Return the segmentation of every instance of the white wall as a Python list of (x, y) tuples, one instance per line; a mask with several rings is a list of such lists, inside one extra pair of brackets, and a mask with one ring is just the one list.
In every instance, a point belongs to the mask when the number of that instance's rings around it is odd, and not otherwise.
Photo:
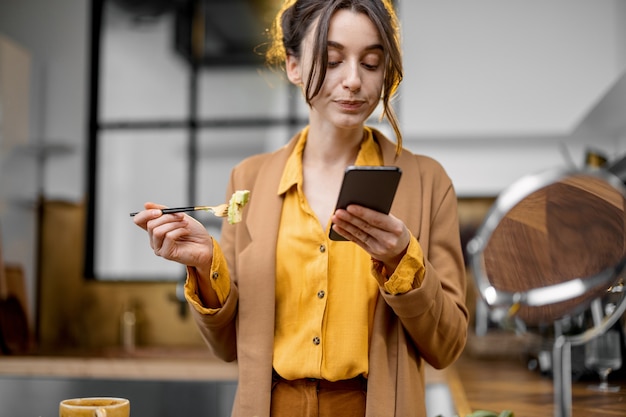
[(567, 135), (584, 116), (599, 95), (619, 77), (624, 69), (624, 63), (616, 61), (625, 41), (617, 39), (616, 2), (579, 0), (521, 1), (483, 0), (478, 1), (446, 0), (435, 2), (427, 0), (411, 0), (402, 3), (405, 54), (407, 73), (402, 109), (416, 116), (405, 118), (405, 131), (410, 135), (443, 137), (450, 136), (476, 137)]
[(30, 75), (31, 83), (29, 128), (30, 132), (29, 144), (56, 143), (72, 146), (73, 154), (50, 158), (45, 165), (39, 166), (37, 158), (27, 152), (20, 152), (3, 155), (4, 162), (0, 166), (0, 186), (3, 192), (11, 194), (10, 200), (30, 201), (31, 205), (17, 204), (13, 201), (0, 201), (0, 221), (6, 261), (22, 265), (27, 279), (27, 290), (32, 314), (36, 300), (36, 287), (35, 282), (36, 266), (37, 216), (33, 204), (42, 188), (47, 198), (80, 201), (84, 196), (84, 158), (86, 141), (87, 89), (87, 31), (88, 1), (80, 0), (0, 0), (0, 33), (20, 45), (31, 55)]
[(510, 1), (492, 0), (468, 1), (458, 0), (406, 0), (401, 2), (406, 75), (401, 96), (401, 116), (408, 147), (418, 152), (432, 155), (445, 165), (460, 195), (494, 195), (522, 175), (568, 163), (569, 155), (579, 166), (588, 147), (600, 148), (614, 158), (625, 150), (618, 137), (596, 125), (593, 129), (580, 129), (580, 125), (596, 104), (622, 75), (626, 67), (625, 7), (623, 1), (551, 0)]
[(33, 143), (40, 139), (47, 143), (69, 144), (75, 149), (72, 155), (49, 159), (45, 171), (45, 193), (48, 198), (58, 198), (78, 201), (84, 198), (84, 157), (86, 145), (88, 62), (88, 34), (89, 1), (81, 0), (0, 0), (0, 32), (19, 43), (31, 53), (33, 58), (32, 77), (31, 131)]
[[(473, 148), (487, 160), (520, 160), (506, 155), (520, 155), (517, 148), (531, 148), (530, 152), (540, 143), (553, 142), (551, 154), (560, 154), (558, 142), (570, 142), (575, 151), (584, 148), (591, 138), (568, 138), (591, 107), (626, 68), (626, 8), (621, 0), (590, 1), (586, 0), (517, 1), (483, 0), (468, 2), (461, 0), (400, 0), (406, 75), (401, 91), (400, 108), (404, 131), (410, 146), (418, 151), (430, 150), (438, 156), (453, 152), (463, 155)], [(0, 31), (18, 42), (31, 52), (33, 57), (33, 94), (31, 119), (33, 138), (71, 144), (75, 150), (71, 156), (51, 158), (46, 167), (45, 193), (48, 198), (60, 198), (78, 201), (84, 197), (84, 157), (86, 145), (87, 87), (88, 82), (89, 2), (85, 0), (0, 0)], [(463, 178), (457, 186), (461, 193), (473, 193), (473, 157), (451, 159), (450, 167), (458, 166)], [(489, 142), (486, 138), (507, 139), (510, 143), (505, 145)], [(478, 174), (476, 183), (484, 183), (483, 175)], [(605, 138), (594, 137), (593, 141), (606, 142)]]

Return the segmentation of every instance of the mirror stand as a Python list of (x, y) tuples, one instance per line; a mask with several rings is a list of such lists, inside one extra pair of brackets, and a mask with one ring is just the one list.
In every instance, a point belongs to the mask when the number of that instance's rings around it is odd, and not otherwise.
[[(612, 327), (626, 312), (626, 300), (623, 293), (625, 291), (621, 283), (612, 287), (610, 293), (620, 293), (620, 299), (614, 309), (603, 317), (596, 317), (594, 321), (594, 327), (579, 335), (571, 336), (561, 334), (556, 336), (553, 346), (552, 355), (553, 382), (554, 400), (554, 417), (572, 417), (572, 375), (571, 352), (572, 346), (584, 345), (594, 338), (600, 336)], [(623, 266), (624, 259), (616, 268), (616, 275), (621, 274)], [(593, 301), (601, 302), (599, 299)]]
[(554, 417), (567, 417), (571, 416), (572, 401), (571, 380), (571, 344), (566, 336), (560, 335), (554, 342), (552, 355), (553, 367), (554, 408)]

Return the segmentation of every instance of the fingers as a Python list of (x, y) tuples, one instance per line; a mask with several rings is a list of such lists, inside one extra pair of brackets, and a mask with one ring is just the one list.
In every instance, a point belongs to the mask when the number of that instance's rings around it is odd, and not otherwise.
[(132, 215), (133, 215), (133, 222), (138, 226), (147, 231), (147, 225), (148, 221), (155, 219), (163, 215), (160, 209), (167, 207), (162, 205), (150, 202), (146, 202), (144, 205), (144, 210)]
[(147, 209), (160, 209), (167, 208), (167, 206), (151, 202), (147, 202), (144, 204), (144, 208)]
[(187, 223), (182, 221), (185, 216), (181, 213), (163, 215), (161, 209), (167, 206), (149, 202), (144, 203), (144, 210), (137, 213), (133, 218), (134, 223), (148, 232), (150, 246), (157, 255), (166, 257), (163, 248), (165, 240), (168, 235), (172, 238), (176, 238), (184, 234), (183, 229)]
[(335, 230), (336, 231), (346, 238), (356, 243), (367, 247), (369, 242), (375, 239), (374, 237), (378, 232), (369, 224), (363, 220), (350, 214), (350, 213), (342, 211), (338, 211), (333, 221)]
[(393, 233), (397, 233), (401, 228), (397, 227), (396, 223), (402, 224), (399, 220), (393, 221), (391, 216), (380, 213), (360, 206), (350, 205), (346, 210), (337, 210), (333, 217), (333, 222), (343, 230), (359, 240), (364, 242), (372, 239), (379, 240), (384, 240), (386, 234)]
[(383, 260), (394, 258), (408, 247), (409, 234), (403, 222), (392, 215), (386, 215), (360, 206), (352, 205), (345, 210), (337, 210), (332, 218), (336, 231), (360, 246), (376, 259)]
[(212, 238), (203, 225), (191, 216), (183, 213), (177, 213), (163, 214), (161, 210), (165, 206), (149, 202), (144, 205), (145, 209), (134, 216), (133, 221), (140, 227), (147, 231), (150, 247), (157, 256), (189, 266), (200, 266), (211, 263), (212, 255)]
[(186, 228), (187, 222), (177, 216), (169, 215), (165, 215), (148, 222), (147, 228), (151, 247), (156, 255), (168, 258), (170, 257), (172, 243), (177, 241), (190, 233)]

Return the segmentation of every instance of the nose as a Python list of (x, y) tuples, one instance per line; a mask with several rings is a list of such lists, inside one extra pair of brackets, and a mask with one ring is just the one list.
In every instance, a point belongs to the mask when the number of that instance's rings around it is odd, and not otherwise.
[(352, 92), (357, 92), (360, 90), (362, 83), (360, 72), (359, 64), (351, 64), (344, 67), (346, 72), (344, 75), (343, 83), (343, 87), (348, 90)]

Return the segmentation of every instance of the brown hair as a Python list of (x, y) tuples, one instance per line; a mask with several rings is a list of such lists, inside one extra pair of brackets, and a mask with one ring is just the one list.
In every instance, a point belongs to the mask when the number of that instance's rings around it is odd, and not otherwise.
[(287, 54), (300, 59), (302, 42), (313, 22), (319, 18), (319, 22), (314, 38), (313, 61), (311, 71), (306, 83), (305, 94), (306, 102), (310, 105), (312, 100), (320, 91), (324, 81), (328, 63), (327, 37), (331, 18), (337, 10), (347, 9), (367, 15), (379, 31), (385, 54), (385, 68), (382, 93), (383, 111), (381, 118), (386, 117), (394, 130), (397, 140), (397, 153), (400, 153), (402, 146), (402, 136), (396, 114), (390, 103), (403, 77), (402, 60), (400, 45), (398, 20), (390, 0), (286, 0), (277, 15), (270, 30), (270, 44), (266, 54), (267, 62), (272, 65), (280, 66), (284, 65)]

